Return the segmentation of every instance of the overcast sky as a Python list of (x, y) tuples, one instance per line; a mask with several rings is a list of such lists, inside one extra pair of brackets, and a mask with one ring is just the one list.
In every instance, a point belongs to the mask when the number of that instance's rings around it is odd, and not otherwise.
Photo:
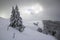
[[(34, 14), (29, 14), (29, 15), (28, 14), (24, 14), (24, 12), (22, 13), (20, 12), (22, 18), (25, 20), (47, 20), (48, 19), (48, 20), (59, 20), (60, 21), (60, 0), (0, 0), (0, 17), (4, 17), (4, 18), (10, 18), (10, 15), (11, 15), (11, 8), (12, 8), (12, 6), (15, 6), (17, 4), (19, 8), (19, 11), (21, 11), (21, 9), (25, 7), (25, 8), (33, 5), (33, 6), (37, 4), (39, 4), (39, 6), (42, 6), (43, 10), (42, 12), (40, 12), (38, 14), (36, 14), (33, 12)], [(24, 11), (24, 10), (23, 11)]]

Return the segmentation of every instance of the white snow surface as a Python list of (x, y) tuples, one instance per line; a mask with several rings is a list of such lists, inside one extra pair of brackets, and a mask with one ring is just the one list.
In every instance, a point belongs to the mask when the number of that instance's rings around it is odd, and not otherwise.
[[(9, 20), (1, 18), (0, 19), (0, 40), (56, 40), (56, 38), (52, 36), (48, 35), (38, 32), (35, 30), (34, 31), (32, 26), (32, 30), (30, 27), (26, 27), (23, 32), (19, 32), (19, 31), (11, 27), (9, 27), (8, 31), (7, 29), (9, 24)], [(15, 36), (14, 38), (12, 37)]]

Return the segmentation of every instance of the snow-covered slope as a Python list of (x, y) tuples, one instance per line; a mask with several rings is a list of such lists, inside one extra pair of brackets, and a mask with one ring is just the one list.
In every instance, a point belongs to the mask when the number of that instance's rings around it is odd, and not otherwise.
[[(34, 30), (36, 30), (40, 27), (43, 31), (43, 22), (41, 21), (22, 21), (25, 23), (23, 23), (25, 26), (30, 28)], [(39, 22), (38, 26), (37, 26), (32, 23), (36, 23)]]
[(9, 24), (9, 20), (8, 20), (1, 18), (0, 19), (0, 40), (57, 40), (55, 38), (49, 35), (46, 35), (44, 34), (31, 29), (32, 28), (26, 27), (23, 32), (19, 32), (19, 31), (11, 27), (9, 27), (8, 31), (7, 29)]

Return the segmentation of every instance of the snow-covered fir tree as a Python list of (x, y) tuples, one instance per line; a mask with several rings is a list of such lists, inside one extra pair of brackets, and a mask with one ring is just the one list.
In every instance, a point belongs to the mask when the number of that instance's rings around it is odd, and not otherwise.
[(12, 8), (12, 14), (10, 20), (10, 26), (17, 29), (21, 32), (23, 31), (25, 27), (24, 26), (22, 23), (22, 18), (20, 16), (19, 9), (18, 11), (18, 7), (16, 4), (15, 10), (13, 6)]

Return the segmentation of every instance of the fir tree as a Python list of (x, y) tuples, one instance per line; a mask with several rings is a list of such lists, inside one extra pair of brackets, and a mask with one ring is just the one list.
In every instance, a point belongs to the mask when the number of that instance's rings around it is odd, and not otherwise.
[(22, 23), (22, 18), (20, 16), (19, 9), (18, 11), (18, 7), (16, 4), (15, 10), (13, 6), (12, 8), (12, 14), (10, 20), (10, 26), (19, 30), (19, 31), (23, 31), (21, 30), (25, 28)]

